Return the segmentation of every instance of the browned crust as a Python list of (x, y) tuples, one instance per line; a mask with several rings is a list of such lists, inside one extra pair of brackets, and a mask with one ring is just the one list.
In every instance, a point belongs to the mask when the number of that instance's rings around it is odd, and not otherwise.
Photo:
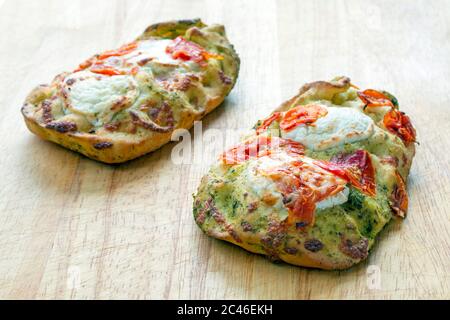
[(187, 29), (194, 27), (203, 27), (206, 25), (198, 18), (194, 19), (176, 20), (158, 23), (150, 25), (138, 39), (139, 40), (151, 37), (174, 38), (181, 33), (185, 33)]
[(343, 76), (331, 81), (318, 81), (305, 84), (300, 89), (298, 94), (286, 101), (282, 103), (279, 107), (274, 110), (274, 112), (279, 112), (286, 111), (297, 103), (303, 98), (307, 97), (309, 92), (312, 96), (312, 94), (320, 94), (322, 93), (333, 94), (340, 91), (345, 91), (350, 85), (350, 78)]
[(129, 113), (131, 117), (134, 124), (142, 127), (149, 130), (160, 133), (167, 133), (172, 131), (174, 127), (168, 126), (161, 126), (155, 123), (151, 120), (147, 121), (142, 120), (134, 111), (129, 111)]
[[(325, 259), (323, 255), (320, 254), (310, 253), (303, 251), (299, 254), (290, 254), (281, 250), (276, 250), (277, 259), (278, 259), (293, 265), (310, 268), (315, 268), (327, 270), (342, 270), (347, 269), (351, 267), (355, 264), (355, 261), (350, 259), (341, 261), (341, 263), (332, 263), (330, 259)], [(212, 235), (222, 240), (227, 241), (243, 248), (244, 249), (253, 253), (264, 255), (268, 256), (268, 253), (262, 249), (258, 250), (258, 248), (243, 241), (238, 243), (231, 235), (222, 233), (220, 236)]]
[[(43, 116), (39, 116), (39, 109), (35, 109), (34, 101), (41, 100), (41, 97), (48, 96), (51, 90), (49, 85), (44, 85), (33, 90), (30, 94), (21, 110), (26, 124), (30, 131), (42, 138), (48, 140), (75, 151), (95, 160), (111, 164), (125, 162), (153, 151), (159, 148), (170, 141), (172, 133), (177, 129), (191, 129), (193, 123), (212, 111), (221, 104), (231, 89), (229, 85), (224, 85), (211, 96), (207, 97), (204, 107), (201, 111), (192, 110), (187, 108), (181, 112), (180, 118), (175, 125), (161, 126), (153, 122), (143, 121), (130, 110), (130, 117), (134, 124), (143, 128), (151, 133), (142, 138), (138, 136), (120, 137), (104, 136), (93, 132), (89, 133), (84, 130), (75, 123), (69, 121), (65, 122), (54, 122), (48, 102), (44, 101), (41, 108)], [(144, 39), (150, 37), (172, 38), (185, 33), (191, 27), (207, 27), (200, 19), (163, 22), (149, 26), (146, 30), (138, 39)], [(236, 80), (239, 69), (239, 58), (232, 49), (231, 57), (236, 60)], [(117, 124), (105, 124), (105, 130), (112, 132), (118, 128)]]
[[(243, 232), (233, 229), (238, 226), (228, 224), (226, 220), (215, 206), (211, 198), (205, 202), (204, 208), (200, 209), (196, 218), (196, 222), (203, 231), (208, 235), (218, 239), (232, 243), (250, 252), (266, 256), (273, 260), (280, 260), (290, 264), (304, 267), (331, 270), (342, 270), (347, 269), (359, 262), (363, 260), (363, 257), (344, 257), (338, 261), (329, 258), (322, 253), (323, 244), (317, 245), (318, 241), (312, 238), (287, 247), (282, 244), (286, 233), (282, 223), (270, 223), (266, 232), (261, 233), (247, 232), (252, 230), (252, 226), (248, 223), (241, 224)], [(216, 222), (216, 227), (205, 229), (202, 226), (209, 215)], [(313, 248), (306, 244), (309, 242), (316, 243)], [(198, 199), (194, 206), (198, 207), (200, 203)], [(202, 184), (208, 182), (202, 179)]]
[[(140, 141), (110, 139), (98, 135), (81, 132), (63, 132), (46, 128), (45, 124), (41, 124), (32, 116), (33, 112), (27, 109), (29, 105), (25, 105), (22, 109), (22, 113), (26, 124), (29, 130), (41, 138), (56, 143), (74, 151), (81, 153), (86, 156), (95, 160), (110, 164), (126, 162), (153, 151), (159, 148), (170, 141), (173, 130), (166, 132), (154, 132), (151, 136)], [(190, 129), (194, 123), (208, 113), (212, 111), (222, 103), (224, 96), (218, 96), (208, 100), (204, 113), (200, 114), (191, 112), (186, 112), (181, 119), (176, 129)], [(100, 143), (113, 144), (107, 148), (98, 148)]]

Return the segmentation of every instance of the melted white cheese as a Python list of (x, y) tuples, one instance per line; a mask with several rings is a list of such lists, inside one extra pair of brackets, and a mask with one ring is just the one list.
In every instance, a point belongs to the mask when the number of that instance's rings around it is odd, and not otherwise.
[(338, 205), (342, 204), (348, 201), (349, 189), (348, 187), (345, 187), (342, 191), (333, 196), (331, 196), (323, 200), (316, 203), (316, 208), (319, 209), (324, 209), (332, 207)]
[[(249, 160), (249, 164), (242, 173), (243, 181), (247, 184), (247, 188), (253, 192), (257, 197), (261, 198), (269, 196), (277, 198), (277, 200), (273, 206), (275, 208), (283, 215), (287, 215), (287, 210), (282, 201), (283, 197), (274, 180), (260, 173), (261, 171), (265, 171), (285, 165), (291, 161), (295, 161), (296, 159), (284, 153), (278, 153), (270, 157), (266, 156), (256, 159)], [(344, 186), (344, 189), (338, 193), (332, 196), (330, 196), (316, 203), (316, 209), (325, 209), (348, 202), (349, 188)], [(310, 170), (315, 170), (326, 173), (326, 178), (322, 180), (320, 185), (315, 184), (312, 179), (310, 181), (320, 190), (327, 190), (331, 185), (342, 184), (341, 179), (325, 171), (319, 167), (313, 165), (313, 160), (307, 157), (302, 157), (302, 161), (315, 167)], [(309, 174), (308, 170), (304, 170), (304, 178), (308, 178)]]
[(121, 108), (112, 110), (118, 102), (125, 97), (132, 103), (136, 98), (138, 94), (137, 85), (133, 77), (125, 75), (115, 76), (103, 76), (95, 75), (87, 71), (75, 73), (72, 78), (76, 80), (67, 92), (68, 96), (68, 107), (72, 112), (85, 115), (94, 121), (97, 117), (99, 123), (108, 121), (111, 116)]
[(302, 124), (291, 130), (287, 131), (281, 130), (282, 137), (291, 139), (301, 143), (312, 150), (323, 150), (347, 143), (351, 143), (363, 140), (368, 138), (373, 134), (374, 126), (373, 120), (368, 116), (353, 108), (345, 107), (326, 107), (328, 113), (311, 124)]
[(169, 39), (155, 40), (144, 40), (138, 42), (138, 47), (132, 52), (124, 56), (127, 62), (132, 63), (137, 63), (146, 59), (153, 60), (166, 64), (170, 64), (177, 65), (181, 62), (172, 58), (171, 54), (166, 53), (166, 47), (174, 41)]
[(268, 196), (278, 198), (274, 206), (277, 210), (282, 211), (287, 217), (287, 210), (284, 206), (282, 202), (283, 195), (278, 191), (275, 182), (271, 179), (258, 173), (262, 168), (267, 169), (271, 167), (278, 166), (282, 163), (281, 162), (267, 157), (263, 157), (255, 160), (250, 160), (249, 165), (245, 169), (242, 174), (242, 175), (247, 186), (258, 198), (262, 198)]

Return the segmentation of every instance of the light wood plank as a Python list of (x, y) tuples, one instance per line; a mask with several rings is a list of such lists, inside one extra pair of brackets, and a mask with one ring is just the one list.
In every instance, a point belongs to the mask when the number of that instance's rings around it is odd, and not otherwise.
[[(450, 3), (446, 1), (324, 1), (255, 0), (249, 1), (175, 1), (44, 1), (0, 1), (0, 75), (1, 134), (0, 183), (0, 298), (52, 299), (135, 298), (244, 299), (248, 298), (291, 299), (326, 298), (332, 299), (363, 298), (450, 298), (450, 200), (450, 93)], [(192, 194), (218, 152), (223, 149), (224, 141), (213, 141), (205, 147), (203, 160), (190, 165), (176, 165), (169, 160), (174, 144), (170, 144), (152, 154), (120, 166), (110, 166), (97, 163), (32, 136), (24, 126), (19, 110), (25, 96), (35, 84), (48, 82), (58, 72), (72, 67), (95, 52), (114, 47), (135, 37), (149, 24), (160, 20), (200, 17), (208, 23), (223, 23), (242, 60), (241, 74), (235, 89), (220, 108), (204, 119), (203, 128), (227, 131), (227, 146), (237, 141), (240, 131), (251, 127), (257, 118), (265, 115), (283, 100), (293, 95), (304, 82), (347, 74), (359, 86), (385, 88), (397, 95), (404, 110), (411, 116), (418, 130), (420, 144), (409, 181), (410, 211), (406, 221), (389, 225), (367, 262), (343, 272), (327, 272), (274, 264), (231, 245), (208, 238), (199, 231), (192, 218)], [(367, 271), (371, 265), (381, 270), (381, 288), (369, 289)]]

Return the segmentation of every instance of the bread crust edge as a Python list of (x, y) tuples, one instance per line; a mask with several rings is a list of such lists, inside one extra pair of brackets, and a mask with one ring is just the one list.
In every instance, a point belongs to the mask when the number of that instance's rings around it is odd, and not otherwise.
[[(50, 141), (73, 151), (80, 153), (89, 158), (108, 164), (115, 164), (129, 161), (156, 150), (171, 141), (172, 134), (178, 129), (184, 129), (189, 130), (193, 126), (195, 121), (199, 120), (219, 106), (225, 100), (225, 95), (221, 95), (210, 99), (206, 104), (205, 111), (201, 113), (195, 113), (190, 111), (186, 112), (180, 120), (179, 125), (173, 131), (165, 133), (154, 132), (152, 136), (138, 141), (133, 141), (130, 139), (111, 139), (99, 135), (80, 132), (68, 132), (62, 133), (45, 127), (45, 124), (38, 122), (36, 118), (32, 116), (32, 110), (27, 111), (27, 104), (22, 107), (21, 111), (28, 129), (42, 139)], [(102, 143), (110, 143), (112, 147), (104, 148), (95, 148)]]

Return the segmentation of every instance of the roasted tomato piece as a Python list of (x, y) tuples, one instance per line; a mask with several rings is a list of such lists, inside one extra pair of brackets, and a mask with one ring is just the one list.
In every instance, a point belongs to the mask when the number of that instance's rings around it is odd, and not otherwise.
[(94, 56), (81, 63), (78, 68), (73, 71), (76, 72), (84, 70), (89, 67), (95, 62), (96, 58), (95, 56)]
[(100, 65), (96, 65), (90, 69), (91, 72), (105, 75), (112, 76), (117, 75), (121, 75), (122, 73), (118, 70), (114, 68)]
[(299, 155), (303, 155), (304, 153), (304, 147), (301, 143), (294, 141), (290, 139), (287, 139), (272, 137), (272, 142), (273, 141), (273, 139), (278, 140), (278, 142), (274, 144), (272, 143), (272, 147), (278, 145), (278, 147), (284, 150), (289, 154), (294, 156)]
[(391, 207), (395, 215), (402, 218), (405, 218), (406, 216), (407, 211), (408, 207), (408, 197), (406, 189), (406, 185), (403, 179), (397, 171), (396, 174), (397, 183), (394, 189), (392, 196), (392, 202)]
[(105, 59), (112, 56), (122, 56), (127, 54), (131, 52), (137, 48), (137, 42), (131, 42), (133, 43), (126, 44), (122, 46), (118, 49), (114, 50), (109, 50), (102, 53), (98, 56), (98, 59), (101, 60)]
[[(345, 184), (345, 180), (331, 182), (331, 177), (335, 177), (331, 173), (327, 176), (311, 167), (303, 167), (301, 164), (299, 173), (296, 174), (297, 182), (288, 186), (285, 190), (291, 189), (294, 184), (296, 189), (292, 190), (290, 194), (286, 194), (288, 198), (292, 198), (293, 200), (285, 205), (289, 210), (288, 224), (295, 224), (299, 228), (310, 226), (314, 226), (315, 216), (316, 204), (321, 201), (338, 193), (344, 189)], [(310, 180), (316, 181), (313, 184)]]
[[(110, 50), (100, 54), (92, 57), (80, 64), (78, 68), (74, 72), (82, 71), (90, 67), (94, 64), (97, 65), (101, 65), (103, 64), (102, 60), (112, 56), (121, 56), (127, 54), (131, 52), (137, 48), (137, 42), (133, 42), (128, 44), (124, 45), (118, 49), (114, 50)], [(107, 75), (117, 75), (115, 71), (112, 71), (110, 67), (107, 68), (103, 67), (95, 67), (95, 71), (91, 70), (92, 72), (99, 73)]]
[(265, 131), (274, 121), (279, 119), (281, 115), (281, 113), (280, 112), (276, 112), (264, 120), (263, 121), (261, 125), (256, 129), (256, 133), (259, 134)]
[(283, 205), (288, 209), (289, 213), (287, 223), (291, 225), (295, 224), (299, 228), (310, 226), (314, 224), (315, 211), (317, 202), (321, 201), (342, 191), (346, 185), (347, 181), (326, 170), (315, 164), (313, 160), (307, 157), (299, 156), (296, 160), (283, 164), (283, 165), (260, 170), (259, 172), (271, 178), (277, 186), (277, 189), (283, 194)]
[(288, 224), (292, 224), (294, 223), (300, 228), (314, 225), (315, 217), (316, 202), (315, 195), (314, 191), (308, 188), (300, 188), (297, 193), (297, 196), (295, 200), (292, 205), (288, 204), (287, 207), (290, 209), (291, 213), (288, 218)]
[(376, 90), (372, 89), (365, 89), (367, 90), (357, 92), (358, 96), (364, 103), (366, 107), (370, 107), (387, 106), (394, 107), (394, 105), (388, 96)]
[(284, 139), (276, 137), (264, 136), (257, 136), (257, 137), (249, 139), (238, 145), (223, 153), (220, 157), (224, 164), (233, 165), (241, 163), (251, 158), (257, 158), (268, 155), (277, 150), (281, 149), (292, 155), (300, 155), (304, 154), (304, 147), (299, 143), (288, 139)]
[(223, 57), (219, 55), (207, 52), (206, 50), (197, 44), (186, 40), (180, 36), (173, 40), (173, 43), (166, 48), (166, 53), (171, 54), (173, 59), (179, 59), (187, 61), (191, 60), (202, 65), (206, 65), (206, 60), (210, 58), (223, 59)]
[(371, 196), (375, 196), (376, 192), (375, 171), (370, 156), (366, 150), (358, 150), (351, 154), (344, 154), (334, 157), (329, 162), (325, 161), (317, 161), (316, 163), (323, 168), (348, 181), (356, 188), (365, 194)]
[(326, 108), (320, 105), (316, 104), (309, 104), (307, 105), (301, 105), (293, 108), (286, 112), (282, 118), (280, 122), (280, 128), (286, 131), (291, 130), (298, 126), (302, 124), (310, 124), (315, 122), (319, 118), (325, 116), (328, 112)]
[(411, 122), (409, 117), (403, 112), (393, 109), (388, 112), (384, 115), (383, 123), (387, 130), (396, 135), (400, 137), (405, 143), (407, 145), (412, 142), (416, 142), (416, 132)]

